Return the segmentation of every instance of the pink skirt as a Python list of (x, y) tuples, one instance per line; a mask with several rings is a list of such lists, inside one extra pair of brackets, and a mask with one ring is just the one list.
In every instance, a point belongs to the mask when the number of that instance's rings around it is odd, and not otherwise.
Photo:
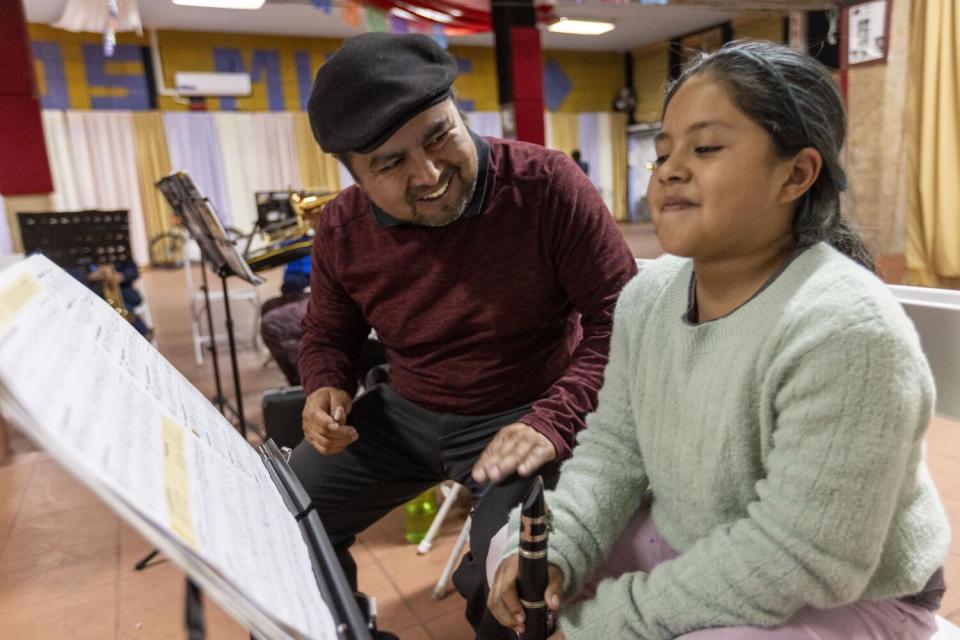
[[(932, 611), (894, 599), (876, 601), (862, 601), (831, 609), (803, 608), (784, 624), (773, 628), (749, 627), (728, 627), (701, 630), (679, 636), (678, 640), (929, 640), (937, 631), (936, 616)], [(677, 553), (659, 533), (648, 510), (645, 506), (637, 511), (612, 549), (606, 560), (579, 594), (576, 599), (594, 598), (596, 585), (602, 580), (633, 572), (649, 572), (660, 563), (677, 557)], [(506, 542), (504, 527), (491, 541), (487, 570), (491, 582)]]

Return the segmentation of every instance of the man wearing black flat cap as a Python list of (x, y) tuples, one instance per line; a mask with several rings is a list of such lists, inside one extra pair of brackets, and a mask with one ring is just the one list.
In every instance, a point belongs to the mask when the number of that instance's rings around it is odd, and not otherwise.
[[(554, 482), (560, 462), (570, 456), (586, 414), (594, 409), (606, 361), (615, 299), (636, 270), (633, 258), (596, 189), (567, 156), (532, 144), (483, 138), (469, 131), (451, 93), (457, 62), (427, 36), (372, 33), (350, 39), (319, 69), (307, 109), (318, 145), (342, 161), (357, 181), (326, 207), (316, 228), (310, 298), (298, 364), (308, 402), (303, 412), (305, 440), (294, 451), (290, 462), (311, 496), (354, 589), (357, 571), (348, 550), (356, 535), (396, 507), (446, 478), (468, 486), (476, 500), (470, 536), (471, 548), (453, 579), (467, 601), (467, 616), (481, 638), (514, 637), (486, 612), (485, 556), (490, 539), (525, 492), (535, 472)], [(354, 399), (358, 351), (372, 327), (386, 349), (390, 379)]]

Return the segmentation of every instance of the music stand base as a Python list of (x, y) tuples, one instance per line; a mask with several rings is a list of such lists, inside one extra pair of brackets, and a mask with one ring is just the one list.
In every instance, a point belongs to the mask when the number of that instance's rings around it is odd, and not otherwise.
[(159, 554), (159, 549), (154, 549), (149, 553), (142, 559), (136, 563), (134, 567), (136, 571), (141, 571), (152, 565), (148, 564)]

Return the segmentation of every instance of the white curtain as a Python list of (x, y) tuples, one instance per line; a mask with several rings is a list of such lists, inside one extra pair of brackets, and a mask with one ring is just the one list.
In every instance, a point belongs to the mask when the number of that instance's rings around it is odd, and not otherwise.
[(256, 155), (259, 165), (258, 172), (262, 180), (263, 188), (278, 190), (303, 187), (300, 171), (295, 138), (296, 134), (293, 114), (288, 112), (255, 113), (253, 119), (256, 150)]
[[(612, 212), (614, 208), (614, 166), (611, 116), (606, 111), (594, 114), (587, 114), (596, 116), (597, 122), (598, 143), (599, 151), (597, 157), (598, 161), (595, 166), (591, 164), (591, 178), (601, 194), (608, 208)], [(581, 148), (588, 144), (581, 128), (580, 138)]]
[(294, 115), (288, 112), (268, 113), (234, 113), (220, 112), (213, 114), (219, 140), (225, 184), (234, 226), (244, 231), (251, 230), (256, 220), (255, 191), (278, 191), (303, 188), (296, 148)]
[(219, 112), (212, 115), (219, 141), (219, 150), (224, 179), (224, 187), (233, 226), (243, 231), (249, 231), (256, 220), (256, 209), (251, 181), (252, 166), (255, 162), (252, 129), (252, 113), (231, 113)]
[(10, 236), (9, 224), (6, 215), (3, 196), (0, 196), (0, 256), (12, 253), (12, 244)]
[(552, 112), (545, 110), (544, 115), (544, 147), (551, 149), (553, 148), (552, 122)]
[(352, 176), (348, 170), (343, 164), (342, 162), (338, 162), (338, 166), (340, 181), (341, 190), (344, 190), (353, 185), (354, 181)]
[(467, 123), (470, 129), (479, 135), (500, 138), (502, 137), (502, 124), (500, 112), (489, 112), (475, 111), (466, 113), (467, 119)]
[(53, 208), (59, 211), (67, 211), (78, 210), (82, 208), (80, 195), (77, 187), (73, 162), (72, 147), (66, 121), (66, 115), (64, 111), (45, 110), (41, 113), (46, 145), (54, 187), (54, 191), (50, 196)]
[(129, 111), (71, 111), (65, 112), (45, 111), (43, 118), (44, 130), (54, 182), (54, 192), (51, 197), (55, 210), (102, 209), (123, 209), (129, 211), (130, 243), (134, 261), (140, 265), (149, 263), (149, 253), (139, 189), (132, 117)]
[(170, 159), (173, 171), (185, 170), (190, 175), (199, 192), (210, 202), (224, 226), (234, 226), (230, 206), (220, 150), (221, 146), (213, 114), (207, 113), (173, 112), (163, 112), (163, 119)]

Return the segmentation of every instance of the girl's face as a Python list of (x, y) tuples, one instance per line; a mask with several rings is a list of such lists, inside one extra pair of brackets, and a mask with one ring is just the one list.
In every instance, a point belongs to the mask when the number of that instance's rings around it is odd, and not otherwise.
[(776, 159), (772, 139), (768, 133), (736, 107), (725, 88), (707, 74), (699, 74), (683, 84), (669, 103), (656, 142), (657, 161), (648, 187), (647, 196), (660, 244), (668, 253), (703, 260), (722, 260), (741, 257), (776, 246), (788, 246), (794, 201), (783, 202), (792, 180), (792, 161)]

